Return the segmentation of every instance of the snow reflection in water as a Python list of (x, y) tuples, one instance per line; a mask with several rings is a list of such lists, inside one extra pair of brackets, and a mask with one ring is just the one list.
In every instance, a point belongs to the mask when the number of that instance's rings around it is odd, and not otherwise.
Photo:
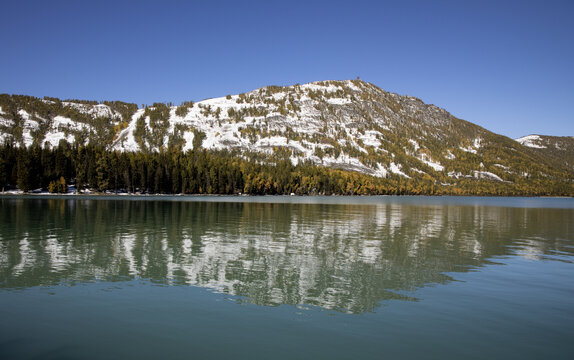
[(111, 281), (141, 278), (168, 285), (193, 285), (244, 297), (249, 301), (260, 305), (305, 304), (355, 313), (371, 311), (383, 301), (391, 299), (416, 300), (408, 293), (428, 284), (449, 282), (448, 272), (465, 271), (490, 263), (493, 257), (516, 255), (534, 259), (561, 256), (563, 261), (571, 261), (573, 249), (564, 238), (572, 217), (572, 209), (554, 209), (399, 204), (395, 203), (367, 204), (319, 204), (103, 200), (81, 199), (3, 199), (1, 209), (3, 230), (0, 245), (0, 286), (6, 288), (97, 281)]

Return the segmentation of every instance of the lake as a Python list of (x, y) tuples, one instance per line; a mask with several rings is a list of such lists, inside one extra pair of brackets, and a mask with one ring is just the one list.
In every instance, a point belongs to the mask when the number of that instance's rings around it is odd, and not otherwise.
[(504, 358), (517, 359), (573, 359), (574, 351), (574, 199), (441, 197), (198, 197), (189, 196), (151, 197), (109, 196), (1, 196), (0, 201), (0, 359), (180, 359), (187, 358), (304, 359), (372, 359), (389, 358), (466, 359)]

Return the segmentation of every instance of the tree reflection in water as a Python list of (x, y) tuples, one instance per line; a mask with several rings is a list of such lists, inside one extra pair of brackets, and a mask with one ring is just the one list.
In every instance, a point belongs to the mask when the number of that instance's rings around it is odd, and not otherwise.
[(520, 256), (561, 259), (561, 254), (572, 255), (573, 249), (568, 239), (573, 216), (573, 209), (513, 208), (509, 207), (386, 203), (376, 204), (311, 204), (239, 202), (100, 200), (85, 198), (59, 199), (0, 199), (0, 220), (2, 228), (0, 243), (0, 288), (14, 288), (102, 281), (121, 281), (143, 279), (167, 285), (192, 285), (240, 296), (246, 301), (262, 305), (305, 304), (354, 313), (369, 311), (391, 299), (417, 301), (410, 292), (427, 285), (451, 281), (448, 273), (466, 271), (494, 262), (501, 256)]

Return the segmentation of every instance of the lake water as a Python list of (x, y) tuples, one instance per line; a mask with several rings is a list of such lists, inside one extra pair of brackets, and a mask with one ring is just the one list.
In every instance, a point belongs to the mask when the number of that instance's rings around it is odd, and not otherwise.
[(472, 359), (499, 358), (522, 359), (573, 359), (574, 355), (574, 199), (405, 197), (78, 197), (0, 197), (0, 359), (180, 359), (187, 358), (304, 359), (379, 359), (383, 358)]

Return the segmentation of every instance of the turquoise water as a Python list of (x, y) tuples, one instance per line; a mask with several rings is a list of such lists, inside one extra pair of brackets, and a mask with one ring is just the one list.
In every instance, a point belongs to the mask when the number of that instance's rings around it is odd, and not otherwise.
[(574, 201), (565, 199), (407, 197), (0, 197), (0, 359), (227, 358), (437, 358), (463, 358), (569, 359), (574, 356), (574, 264)]

